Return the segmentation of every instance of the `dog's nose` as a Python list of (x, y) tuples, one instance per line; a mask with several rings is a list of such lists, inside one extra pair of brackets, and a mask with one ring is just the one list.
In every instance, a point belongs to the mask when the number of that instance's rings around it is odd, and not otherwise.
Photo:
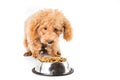
[(52, 44), (54, 41), (53, 40), (49, 40), (48, 43), (48, 44)]

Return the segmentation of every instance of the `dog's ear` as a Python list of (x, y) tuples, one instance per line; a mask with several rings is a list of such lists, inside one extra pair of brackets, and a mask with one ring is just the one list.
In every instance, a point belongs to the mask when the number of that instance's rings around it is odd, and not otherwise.
[(72, 28), (70, 23), (65, 17), (64, 22), (63, 29), (64, 27), (63, 37), (66, 41), (70, 41), (72, 38)]
[(40, 25), (39, 25), (37, 21), (33, 20), (35, 21), (31, 20), (29, 21), (28, 19), (25, 24), (27, 24), (24, 26), (29, 26), (28, 29), (28, 34), (31, 40), (33, 40), (38, 37), (38, 32), (37, 31)]
[(37, 30), (40, 26), (40, 24), (36, 24), (35, 29), (36, 32)]

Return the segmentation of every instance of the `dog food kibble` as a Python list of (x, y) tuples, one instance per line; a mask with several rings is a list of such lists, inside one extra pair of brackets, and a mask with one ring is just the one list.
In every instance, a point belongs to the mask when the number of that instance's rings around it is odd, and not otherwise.
[(55, 57), (45, 56), (41, 58), (40, 61), (43, 62), (65, 62), (66, 60), (66, 58), (60, 57)]

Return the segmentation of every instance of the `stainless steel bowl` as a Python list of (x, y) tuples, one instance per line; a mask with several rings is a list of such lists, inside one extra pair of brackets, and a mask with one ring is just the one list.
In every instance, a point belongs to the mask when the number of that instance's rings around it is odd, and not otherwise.
[(65, 62), (54, 63), (46, 62), (42, 62), (38, 60), (37, 62), (37, 66), (32, 69), (32, 72), (36, 74), (47, 76), (61, 76), (70, 74), (74, 72), (75, 71), (71, 68), (70, 67), (67, 61)]

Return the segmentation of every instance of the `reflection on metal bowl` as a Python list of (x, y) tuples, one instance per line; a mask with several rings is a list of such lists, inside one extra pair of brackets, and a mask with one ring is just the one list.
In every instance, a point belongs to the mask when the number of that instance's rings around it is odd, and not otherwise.
[(67, 61), (63, 62), (50, 63), (48, 62), (42, 62), (38, 60), (37, 62), (38, 62), (36, 67), (32, 69), (32, 72), (40, 75), (49, 76), (61, 76), (70, 74), (74, 72), (75, 71), (71, 68), (70, 67)]

